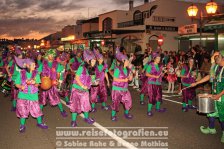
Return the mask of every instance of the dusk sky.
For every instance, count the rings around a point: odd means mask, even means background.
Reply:
[[[59,31],[66,25],[70,25],[75,24],[76,19],[81,19],[94,17],[102,13],[117,9],[124,9],[124,10],[128,9],[128,0],[0,0],[0,38],[35,38],[39,39],[49,34],[54,32]],[[134,5],[136,6],[144,3],[144,0],[134,0]],[[88,9],[89,11],[89,17],[88,14]]]

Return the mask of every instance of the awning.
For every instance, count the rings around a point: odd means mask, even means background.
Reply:
[[[198,33],[196,34],[191,34],[179,36],[175,37],[175,39],[190,40],[188,39],[196,38],[200,37],[200,34]],[[201,38],[205,38],[212,37],[215,35],[211,33],[202,33],[202,34]]]
[[[223,21],[218,21],[210,23],[204,25],[204,29],[207,30],[219,30],[224,29],[224,21],[222,20]]]

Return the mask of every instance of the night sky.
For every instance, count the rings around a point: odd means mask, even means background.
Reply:
[[[128,0],[0,0],[0,38],[7,38],[11,39],[14,38],[34,38],[39,39],[51,33],[61,30],[65,25],[69,25],[74,24],[77,19],[85,19],[95,17],[100,14],[106,12],[117,9],[121,9],[125,10],[128,9]],[[135,6],[143,4],[144,0],[134,0],[134,4]],[[224,1],[224,0],[217,0],[220,1]],[[89,11],[89,17],[88,14],[88,9]],[[207,1],[203,0],[201,1]]]

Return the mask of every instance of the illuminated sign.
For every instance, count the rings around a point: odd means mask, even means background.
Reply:
[[[187,25],[179,27],[178,30],[178,34],[182,35],[187,34],[192,34],[197,33],[197,24],[190,24],[192,25]]]
[[[75,36],[73,34],[72,36],[68,36],[68,37],[61,38],[61,41],[70,41],[75,40]]]

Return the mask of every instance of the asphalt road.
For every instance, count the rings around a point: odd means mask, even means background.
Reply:
[[[113,147],[109,146],[109,142],[112,141],[116,144],[122,143],[121,147],[134,145],[135,141],[140,142],[138,141],[145,140],[146,142],[155,141],[159,141],[160,146],[162,141],[169,143],[162,147],[157,145],[158,146],[146,146],[139,146],[136,148],[158,148],[181,149],[224,149],[224,144],[220,144],[221,130],[218,121],[216,123],[217,135],[205,135],[200,132],[199,127],[203,125],[207,126],[208,122],[206,116],[197,114],[195,109],[184,114],[181,110],[181,97],[176,94],[168,94],[164,93],[164,100],[162,107],[168,108],[166,113],[158,113],[154,112],[154,116],[149,118],[146,114],[147,109],[147,105],[143,106],[139,104],[139,94],[136,90],[130,89],[133,100],[133,106],[130,112],[135,117],[131,120],[125,119],[123,115],[123,107],[120,105],[120,111],[118,114],[118,121],[113,123],[110,119],[110,111],[102,111],[100,108],[100,104],[96,104],[98,109],[96,113],[90,113],[90,117],[93,117],[97,122],[93,125],[86,124],[80,115],[77,120],[78,128],[70,128],[71,116],[68,108],[64,105],[65,110],[70,114],[67,118],[62,118],[57,107],[50,107],[49,105],[44,108],[44,122],[49,126],[49,130],[42,130],[36,126],[36,120],[30,116],[26,124],[26,132],[22,134],[19,133],[19,119],[17,118],[15,113],[10,111],[11,106],[11,102],[9,98],[5,98],[1,93],[0,96],[0,149],[47,149],[62,148],[66,146],[66,148],[73,148],[76,141],[76,149],[78,144],[80,141],[81,137],[71,137],[64,140],[58,136],[57,132],[65,130],[86,130],[91,128],[82,128],[85,127],[92,127],[96,130],[110,130],[112,129],[107,127],[115,127],[118,129],[138,129],[143,128],[153,130],[157,129],[160,130],[168,130],[168,136],[161,138],[157,137],[141,137],[129,139],[130,138],[124,138],[120,136],[96,137],[82,136],[87,143],[92,143],[92,145],[100,141],[106,143],[101,145],[108,149]],[[95,144],[95,148],[100,148],[100,143]],[[107,104],[111,103],[110,96]],[[79,147],[83,149],[88,147]]]

